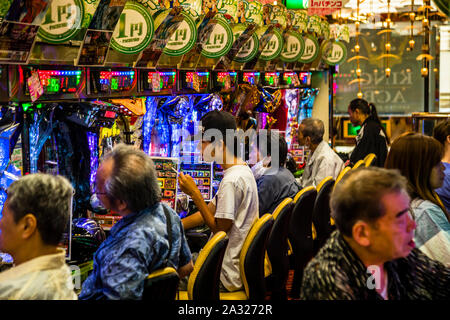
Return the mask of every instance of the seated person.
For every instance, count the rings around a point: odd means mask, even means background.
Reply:
[[[335,180],[344,166],[342,159],[331,149],[327,142],[323,140],[324,130],[324,125],[322,120],[313,118],[307,118],[302,121],[298,128],[298,143],[309,148],[310,152],[303,174],[301,177],[299,182],[302,188],[310,186],[316,187],[325,177],[332,176]]]
[[[74,290],[71,272],[65,261],[65,250],[57,247],[69,222],[70,216],[70,207],[73,189],[68,180],[63,177],[39,173],[25,176],[12,183],[7,191],[8,195],[3,210],[3,216],[0,222],[0,251],[10,254],[14,261],[14,266],[0,274],[0,299],[19,300],[77,300]]]
[[[444,172],[445,176],[443,186],[435,190],[439,197],[442,201],[447,211],[450,212],[450,120],[444,120],[436,125],[433,131],[433,137],[437,140],[443,145],[444,149],[444,154],[442,160],[443,165],[446,167]]]
[[[442,186],[444,179],[444,167],[441,161],[443,153],[443,147],[436,139],[422,134],[409,132],[402,135],[394,141],[388,154],[385,164],[386,168],[400,170],[401,174],[408,179],[409,193],[412,200],[411,205],[415,221],[417,225],[414,239],[418,248],[431,258],[437,260],[450,267],[450,216],[439,197],[434,190]]]
[[[96,184],[96,193],[104,208],[118,212],[123,218],[116,223],[111,230],[108,238],[103,242],[95,253],[92,272],[83,284],[79,299],[109,299],[113,300],[124,299],[142,299],[144,287],[144,281],[149,274],[155,270],[169,266],[173,267],[178,271],[180,278],[188,275],[193,269],[193,265],[190,252],[179,216],[169,207],[161,202],[161,191],[157,181],[156,174],[152,160],[142,151],[130,146],[120,144],[104,157],[97,171]]]
[[[330,203],[332,212],[337,228],[316,256],[306,267],[301,290],[301,299],[312,300],[383,300],[447,299],[450,295],[450,269],[439,262],[429,258],[416,248],[413,240],[415,223],[410,213],[410,200],[407,190],[407,181],[398,171],[375,167],[371,167],[350,171],[332,192]]]
[[[252,149],[250,161],[256,163],[252,168],[257,183],[259,204],[259,215],[261,216],[267,213],[272,213],[275,209],[284,199],[289,197],[294,198],[300,188],[293,175],[285,166],[287,155],[287,145],[283,136],[273,131],[262,130],[257,136],[255,145],[258,147]],[[265,169],[261,174],[257,174],[261,169]],[[276,151],[276,155],[271,153]]]
[[[224,255],[220,279],[222,291],[235,291],[241,289],[243,285],[240,274],[239,257],[245,239],[253,223],[258,217],[258,193],[256,183],[251,170],[239,156],[238,141],[236,135],[236,124],[235,119],[229,112],[214,110],[204,115],[200,121],[204,131],[201,138],[201,151],[204,160],[208,162],[216,161],[224,170],[224,175],[217,192],[212,201],[207,205],[191,176],[180,173],[179,178],[179,183],[181,190],[192,198],[199,211],[181,220],[185,230],[206,224],[213,234],[219,231],[225,231],[230,239]]]

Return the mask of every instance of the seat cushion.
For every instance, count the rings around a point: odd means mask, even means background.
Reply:
[[[220,300],[248,300],[248,298],[244,290],[240,290],[242,291],[226,292],[220,292]]]
[[[178,291],[177,297],[176,300],[189,300],[188,297],[188,292],[186,291]]]

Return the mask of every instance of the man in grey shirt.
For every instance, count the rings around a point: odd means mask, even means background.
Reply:
[[[331,149],[327,142],[323,140],[324,130],[324,125],[322,120],[313,118],[308,118],[301,121],[298,130],[298,141],[300,145],[304,145],[310,149],[310,153],[302,176],[301,177],[299,182],[302,188],[310,186],[316,187],[325,177],[332,176],[335,180],[344,166],[343,160]]]

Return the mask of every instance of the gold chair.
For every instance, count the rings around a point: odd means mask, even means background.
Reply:
[[[332,228],[330,220],[330,213],[331,211],[329,202],[332,190],[335,182],[332,176],[327,176],[329,177],[324,178],[317,187],[317,195],[314,206],[313,218],[313,225],[315,229],[317,237],[314,240],[314,256],[318,251],[328,238],[332,231]]]
[[[266,275],[266,284],[271,293],[271,299],[273,300],[277,299],[284,300],[287,298],[286,293],[286,283],[289,271],[288,242],[287,242],[289,227],[289,223],[294,203],[292,198],[286,198],[277,206],[272,215],[274,223],[270,232],[267,244],[267,262],[270,267],[270,274]]]
[[[364,160],[358,160],[352,168],[352,169],[356,169],[360,167],[361,166],[365,165],[365,164]]]
[[[178,291],[178,300],[219,301],[219,292],[220,274],[224,255],[229,241],[225,232],[219,231],[209,240],[199,253],[199,254],[195,263],[193,272],[190,275],[188,280],[187,291]]]
[[[220,292],[220,300],[256,300],[261,301],[265,299],[266,291],[264,272],[264,264],[266,245],[268,237],[274,221],[271,214],[265,214],[254,222],[244,242],[240,255],[240,274],[244,289],[242,290],[231,292]]]
[[[317,195],[317,191],[315,187],[311,186],[302,189],[294,198],[294,207],[291,215],[288,236],[292,249],[294,276],[291,295],[295,297],[299,295],[301,283],[303,275],[303,271],[307,264],[313,256],[312,222],[313,213],[315,200]]]
[[[341,171],[336,179],[334,186],[336,186],[340,181],[352,168],[349,166],[348,166],[341,170]]]
[[[176,270],[172,267],[166,267],[164,268],[158,269],[149,274],[144,283],[143,300],[158,301],[168,301],[175,300],[178,287],[179,283],[179,276]]]
[[[371,153],[367,155],[364,159],[365,168],[366,167],[368,167],[372,165],[372,164],[376,159],[376,155],[373,153]]]

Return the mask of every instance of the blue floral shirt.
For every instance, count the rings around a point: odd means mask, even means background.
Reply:
[[[168,259],[169,265],[177,269],[191,261],[191,253],[185,237],[184,230],[180,219],[176,213],[165,204],[159,203],[148,209],[124,217],[112,227],[109,237],[100,245],[94,256],[93,271],[83,284],[79,299],[142,299],[145,278],[154,270],[165,267],[164,262]],[[168,210],[172,225],[172,246],[169,254],[169,243],[166,222],[166,217],[163,210]]]

